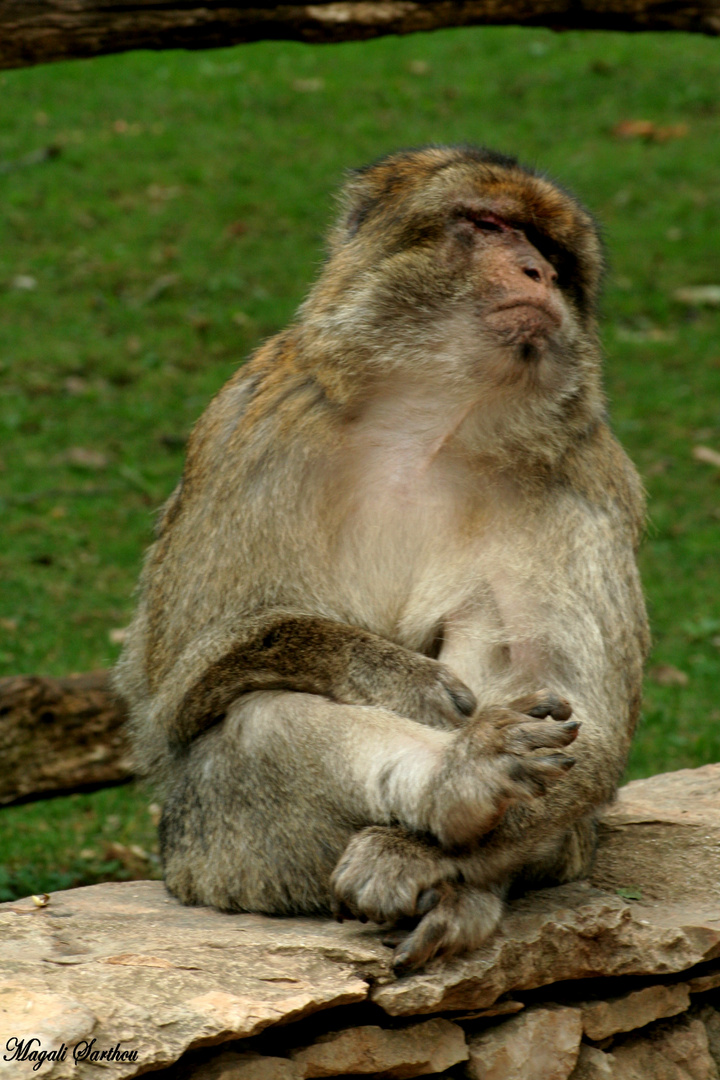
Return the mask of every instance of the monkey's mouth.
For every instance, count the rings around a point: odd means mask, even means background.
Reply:
[[[522,299],[504,302],[488,313],[485,319],[486,324],[491,331],[501,338],[504,343],[511,346],[529,344],[538,346],[548,341],[561,325],[561,316],[551,305],[533,300]],[[534,349],[532,355],[537,355]]]

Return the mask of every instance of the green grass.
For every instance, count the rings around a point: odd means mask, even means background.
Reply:
[[[342,171],[398,147],[429,142],[476,141],[519,155],[573,188],[603,223],[611,267],[603,304],[607,375],[615,427],[645,477],[650,497],[650,531],[641,556],[656,647],[649,666],[670,665],[687,675],[686,685],[647,684],[644,715],[627,774],[632,777],[720,759],[720,603],[719,594],[720,470],[692,458],[695,443],[720,449],[720,342],[718,309],[687,309],[672,298],[679,286],[720,283],[720,110],[717,41],[683,35],[562,34],[513,28],[459,31],[330,47],[267,43],[208,53],[133,54],[0,74],[0,510],[4,540],[0,554],[0,673],[62,674],[109,665],[117,655],[108,632],[128,623],[132,592],[155,512],[182,470],[183,439],[209,399],[257,341],[284,325],[315,274]],[[109,840],[152,848],[149,793],[129,788],[7,809],[0,816],[3,897],[135,871],[107,852]],[[612,129],[625,120],[650,120],[659,128],[687,126],[665,141],[617,138]],[[23,164],[24,158],[49,145],[61,151],[42,164]]]

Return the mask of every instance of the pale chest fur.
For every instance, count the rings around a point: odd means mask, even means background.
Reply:
[[[538,679],[547,659],[540,625],[546,623],[550,592],[554,589],[550,564],[544,573],[542,524],[536,520],[529,499],[511,478],[501,479],[482,464],[482,455],[473,454],[465,429],[473,419],[467,405],[435,400],[430,396],[407,397],[392,403],[378,402],[350,432],[333,459],[330,484],[334,518],[333,582],[345,596],[348,611],[372,629],[413,649],[427,650],[440,634],[443,639],[442,655],[477,693],[495,677],[512,681],[521,668],[524,676],[538,668]]]

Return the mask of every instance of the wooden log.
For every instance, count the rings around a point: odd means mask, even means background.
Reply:
[[[124,731],[125,710],[112,693],[107,670],[57,679],[23,675],[0,680],[0,805],[75,791],[95,789],[125,782],[133,777],[127,740]]]
[[[720,34],[720,0],[580,0],[432,0],[421,2],[374,0],[370,2],[322,2],[311,4],[239,3],[228,0],[177,0],[175,4],[157,0],[0,0],[0,68],[11,68],[64,59],[94,56],[136,49],[204,49],[268,39],[288,39],[316,43],[366,39],[387,34],[403,34],[456,26],[512,24],[566,29],[655,30],[676,30]]]

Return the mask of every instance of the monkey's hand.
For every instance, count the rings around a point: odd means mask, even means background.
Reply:
[[[475,711],[477,702],[474,694],[445,664],[379,638],[375,641],[358,640],[351,652],[344,670],[338,672],[335,690],[340,700],[348,704],[369,704],[385,708],[429,726],[453,730],[465,724]]]
[[[494,829],[512,804],[532,802],[561,780],[573,766],[575,759],[562,752],[577,736],[581,724],[569,718],[571,711],[568,703],[545,691],[513,702],[509,708],[492,708],[482,711],[462,730],[456,733],[446,749],[428,793],[428,828],[444,849],[452,849],[470,844]]]

